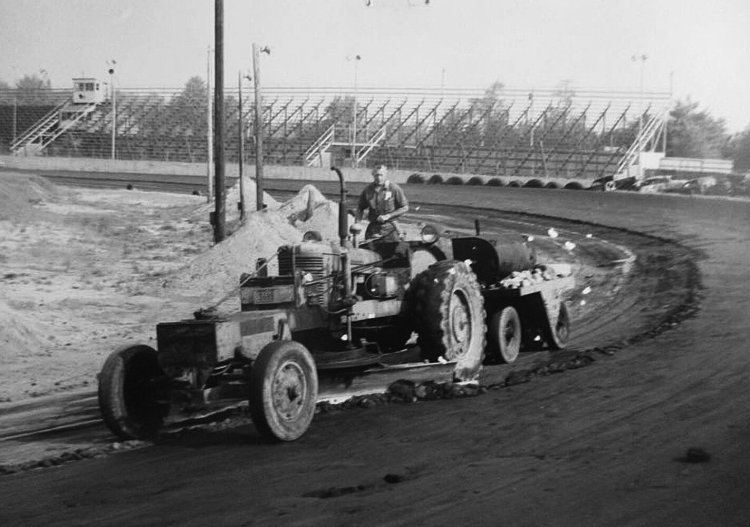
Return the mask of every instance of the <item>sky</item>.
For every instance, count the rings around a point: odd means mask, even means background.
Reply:
[[[669,92],[682,101],[689,98],[714,117],[726,119],[728,131],[737,132],[750,126],[750,0],[429,0],[314,0],[224,0],[225,38],[225,85],[236,86],[237,71],[252,71],[252,42],[271,48],[271,56],[262,55],[262,83],[269,87],[354,87],[355,79],[359,88],[485,88],[497,80],[509,88],[534,89],[554,88],[566,80],[573,89],[639,90]],[[107,77],[108,61],[116,60],[116,84],[127,88],[180,87],[193,75],[206,76],[207,51],[214,41],[214,0],[0,0],[0,80],[13,84],[24,75],[45,70],[55,88],[69,87],[74,76]]]

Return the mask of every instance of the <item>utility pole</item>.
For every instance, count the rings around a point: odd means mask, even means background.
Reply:
[[[644,54],[639,55],[633,55],[631,58],[632,61],[640,61],[640,80],[639,103],[639,128],[638,141],[640,141],[643,130],[643,119],[644,107],[643,103],[644,87],[644,74],[645,62],[648,57]]]
[[[14,93],[13,120],[12,126],[13,140],[12,144],[15,144],[17,137],[17,105],[18,107],[17,98],[17,89],[14,89]]]
[[[207,202],[210,203],[213,198],[213,126],[211,82],[211,68],[212,50],[210,45],[207,50],[207,75],[206,79],[207,93]]]
[[[357,54],[354,58],[354,99],[353,103],[352,142],[351,154],[352,158],[352,166],[356,168],[358,164],[356,149],[357,141],[357,129],[358,97],[358,63],[361,59],[361,56]]]
[[[117,126],[116,121],[117,121],[116,104],[116,92],[114,80],[115,69],[111,66],[108,71],[110,76],[111,101],[112,103],[112,119],[111,142],[111,159],[115,161],[116,155],[116,130]],[[115,61],[112,61],[112,65],[114,67]]]
[[[238,108],[239,112],[238,121],[239,136],[238,147],[238,162],[239,184],[240,200],[238,205],[240,213],[240,222],[244,221],[245,217],[244,183],[243,179],[244,151],[244,132],[245,132],[243,116],[243,105],[242,82],[242,72],[238,71]]]
[[[12,126],[13,140],[11,145],[19,146],[15,145],[17,138],[17,122],[18,100],[18,89],[17,82],[13,90],[13,119]],[[17,67],[15,66],[11,66],[13,71],[13,78],[16,83],[17,76]]]
[[[263,115],[260,70],[260,61],[259,50],[257,44],[253,42],[253,74],[255,98],[255,119],[254,123],[256,154],[256,210],[261,211],[264,209],[263,197],[264,191],[263,158],[264,154],[263,147]],[[271,53],[266,46],[263,51],[267,53]]]
[[[215,0],[215,101],[214,124],[215,142],[214,146],[215,152],[214,160],[215,172],[215,208],[213,222],[215,244],[223,241],[225,237],[225,173],[224,116],[224,98],[223,94],[224,72],[223,25],[223,0]]]

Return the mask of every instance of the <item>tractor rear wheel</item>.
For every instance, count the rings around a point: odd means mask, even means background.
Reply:
[[[318,390],[318,377],[313,357],[305,346],[297,342],[286,340],[272,342],[264,347],[253,364],[250,376],[249,407],[252,419],[258,431],[265,439],[273,441],[293,441],[302,436],[308,429],[315,413]]]
[[[554,325],[546,331],[547,335],[546,339],[550,348],[554,350],[560,350],[566,347],[569,339],[570,331],[570,319],[568,310],[565,303],[561,301],[557,319],[558,320],[549,322]]]
[[[499,358],[506,363],[513,363],[518,357],[520,350],[522,336],[520,319],[518,313],[513,306],[508,306],[493,314],[490,321],[489,337],[493,351],[497,351]]]
[[[123,440],[151,438],[157,434],[169,412],[169,403],[165,402],[158,384],[164,374],[158,364],[156,350],[147,345],[139,344],[122,347],[112,352],[106,360],[99,375],[98,396],[99,406],[105,423],[111,431]]]
[[[454,376],[459,380],[474,380],[481,368],[484,357],[485,336],[486,328],[483,298],[480,287],[475,275],[465,263],[451,260],[437,262],[421,273],[415,278],[413,295],[416,330],[419,336],[419,344],[423,358],[434,362],[441,357],[449,361],[456,361]]]

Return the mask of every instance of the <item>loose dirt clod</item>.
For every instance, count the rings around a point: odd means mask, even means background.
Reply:
[[[416,401],[417,397],[415,391],[416,386],[414,382],[407,380],[397,380],[388,387],[387,393],[391,401],[409,403]]]
[[[387,483],[395,484],[404,481],[405,477],[402,475],[389,473],[385,475],[383,479]]]
[[[308,492],[302,495],[304,497],[310,497],[323,499],[334,498],[366,490],[372,486],[370,485],[356,485],[358,486],[338,487],[332,487],[325,489]]]
[[[689,463],[706,463],[710,461],[711,455],[706,451],[702,448],[698,447],[690,447],[686,452],[685,456],[678,461]]]

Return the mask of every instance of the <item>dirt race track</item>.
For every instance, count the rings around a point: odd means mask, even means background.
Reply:
[[[573,344],[594,361],[587,367],[546,375],[517,375],[522,381],[474,397],[353,409],[317,415],[309,432],[298,442],[280,445],[263,444],[250,423],[231,427],[202,427],[153,445],[91,459],[0,476],[0,525],[467,525],[748,525],[750,521],[750,452],[750,266],[750,202],[670,196],[521,189],[415,186],[406,191],[428,214],[447,214],[444,201],[479,208],[492,221],[526,222],[535,229],[558,224],[564,237],[576,236],[583,277],[595,284],[585,306],[576,295]],[[104,288],[131,289],[131,306],[112,305],[133,323],[119,328],[93,322],[99,338],[130,338],[169,310],[187,308],[190,297],[161,304],[146,290],[116,274]],[[621,272],[585,259],[587,232],[631,251],[637,259],[626,281],[610,278]],[[469,223],[469,212],[453,209],[454,221]],[[114,260],[133,267],[132,255],[121,251]],[[159,280],[169,270],[148,268],[145,274]],[[0,451],[27,446],[21,442],[0,442]],[[18,293],[23,284],[16,281],[2,286]],[[23,388],[5,393],[9,404]]]

